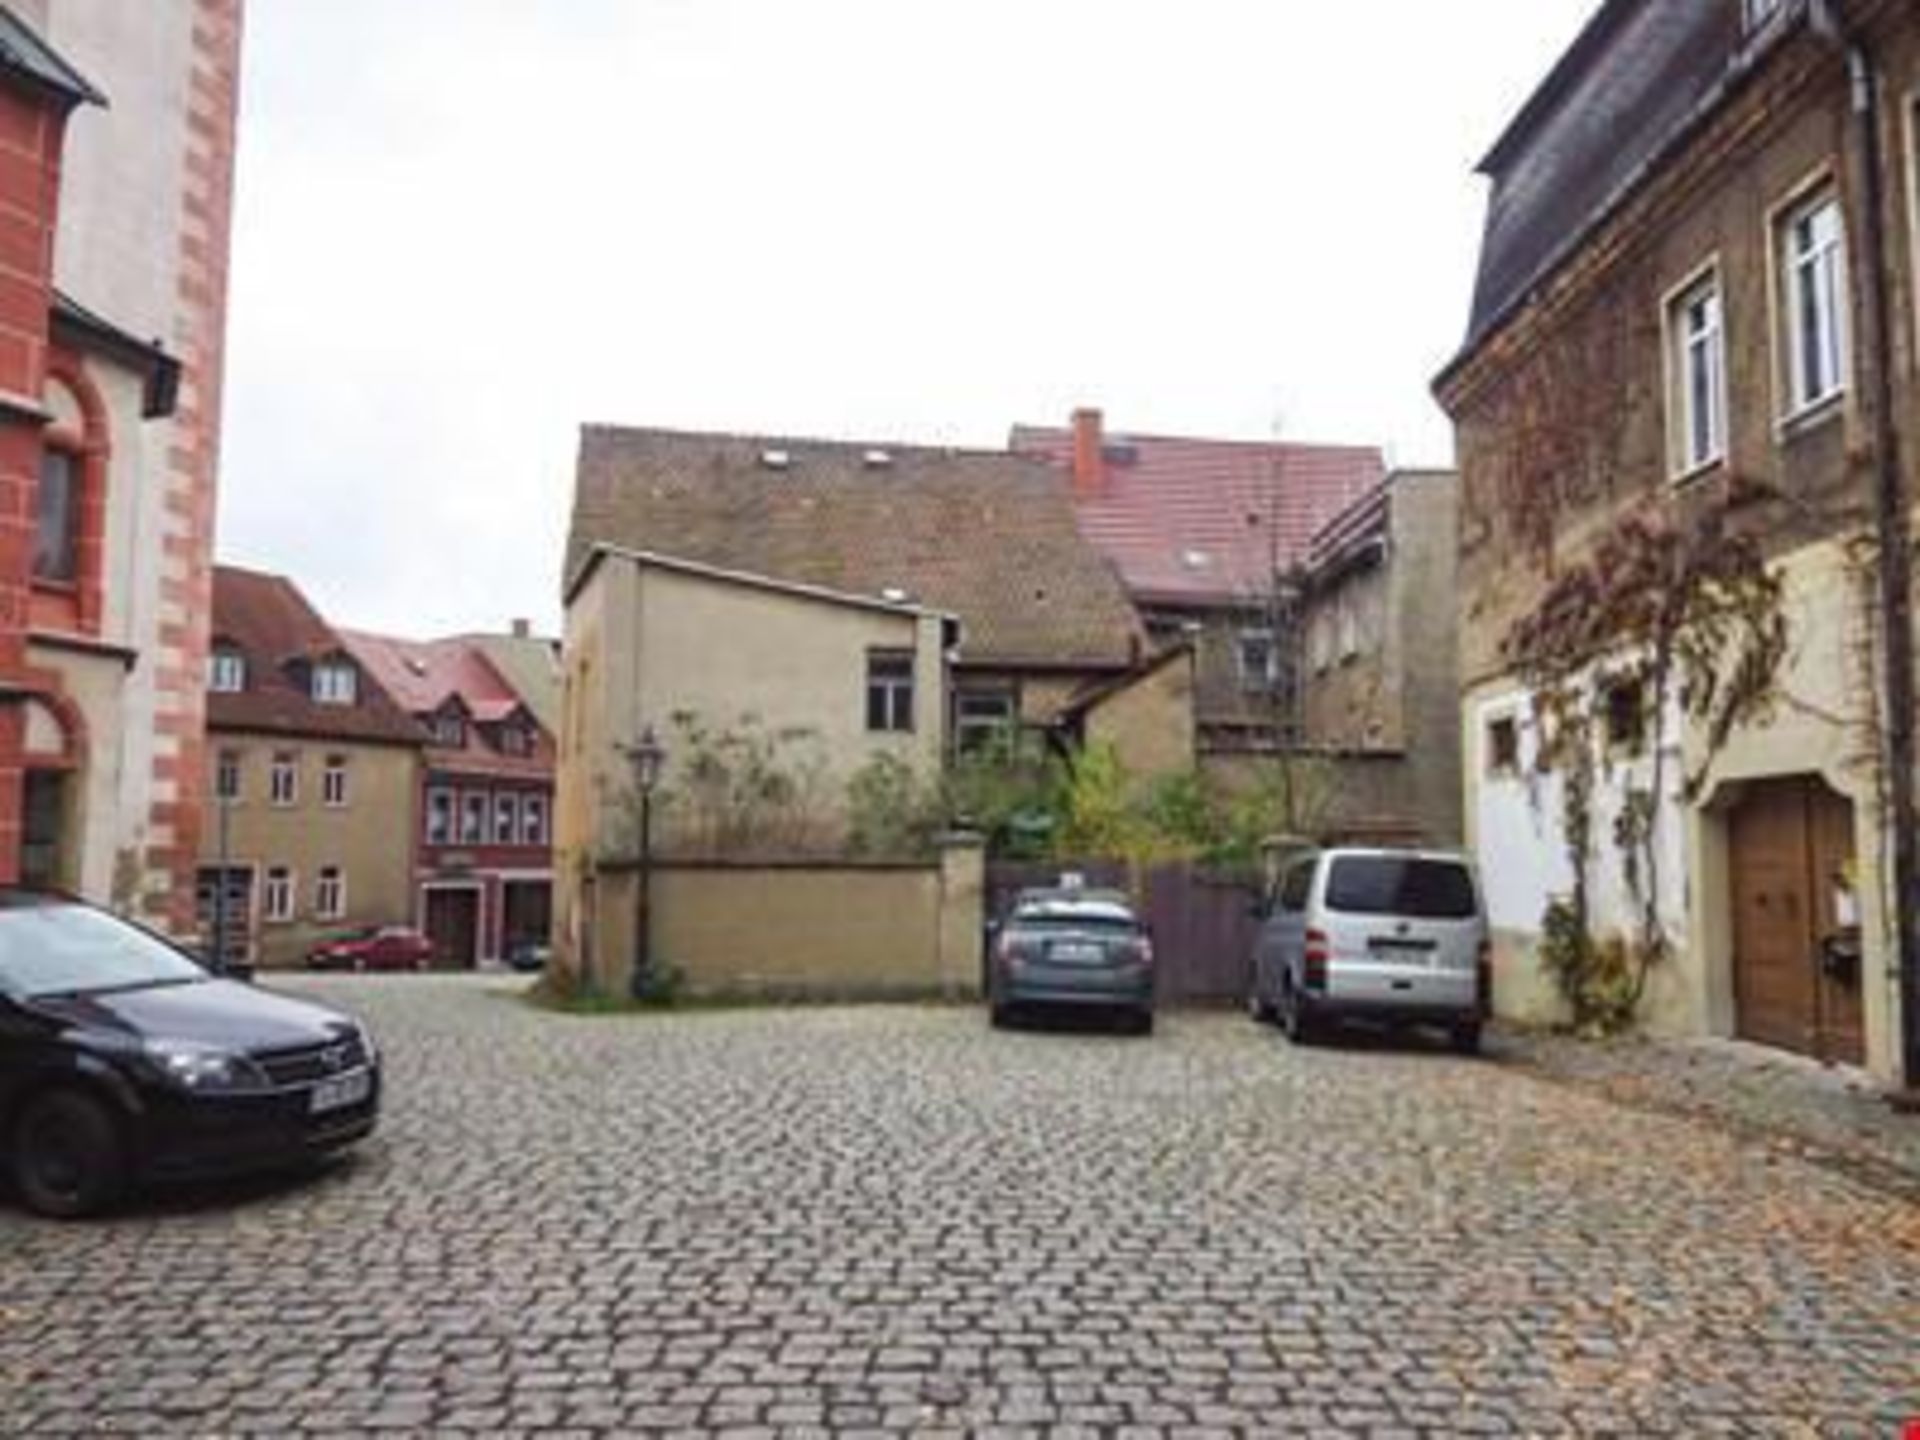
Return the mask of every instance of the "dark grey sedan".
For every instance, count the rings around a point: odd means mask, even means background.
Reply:
[[[1064,888],[1025,891],[992,932],[988,984],[992,1022],[1001,1027],[1025,1007],[1093,1007],[1125,1013],[1138,1033],[1150,1033],[1154,1023],[1155,972],[1152,939],[1125,896],[1117,892]]]

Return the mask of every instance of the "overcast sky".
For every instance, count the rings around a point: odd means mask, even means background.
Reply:
[[[415,635],[558,619],[558,578],[578,424],[588,421],[1000,446],[1013,421],[1058,422],[1078,403],[1102,405],[1115,430],[1378,443],[1400,464],[1451,460],[1450,434],[1427,386],[1462,338],[1485,192],[1471,168],[1592,9],[1594,0],[391,0],[253,0],[248,9],[220,534],[222,559],[290,572],[333,621]]]

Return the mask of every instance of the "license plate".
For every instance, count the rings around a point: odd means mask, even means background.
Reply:
[[[310,1113],[319,1114],[350,1106],[365,1101],[371,1093],[372,1081],[370,1072],[363,1069],[317,1083],[310,1094]]]
[[[1099,963],[1105,959],[1105,948],[1097,944],[1078,942],[1062,942],[1052,946],[1049,951],[1049,959],[1064,963]]]

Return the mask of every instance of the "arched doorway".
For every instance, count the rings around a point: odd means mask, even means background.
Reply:
[[[1824,1059],[1858,1065],[1865,1059],[1860,940],[1853,804],[1813,775],[1758,780],[1745,785],[1729,819],[1729,886],[1733,911],[1733,969],[1736,1033],[1744,1038]]]

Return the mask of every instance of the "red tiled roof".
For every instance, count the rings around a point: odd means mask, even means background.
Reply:
[[[344,629],[338,634],[356,659],[412,714],[423,719],[440,710],[451,699],[457,698],[473,721],[487,726],[524,713],[537,735],[532,756],[517,756],[495,751],[470,737],[466,750],[451,750],[428,743],[427,756],[430,765],[500,774],[543,775],[552,769],[551,742],[530,709],[476,644],[464,637],[419,641]]]
[[[1386,465],[1378,448],[1148,436],[1107,431],[1104,491],[1096,498],[1074,497],[1075,512],[1083,534],[1114,563],[1135,600],[1197,603],[1255,598],[1269,591],[1271,570],[1303,561],[1312,537],[1326,521],[1383,480]],[[1015,426],[1009,445],[1017,452],[1044,457],[1062,471],[1062,484],[1069,485],[1075,437],[1069,428]]]
[[[269,731],[290,734],[418,745],[425,738],[419,728],[395,703],[376,678],[361,674],[356,705],[317,704],[292,661],[310,662],[347,652],[340,635],[327,625],[293,583],[285,577],[226,566],[216,566],[213,583],[213,635],[216,646],[238,650],[246,661],[246,687],[242,692],[208,694],[208,725],[214,729]]]

